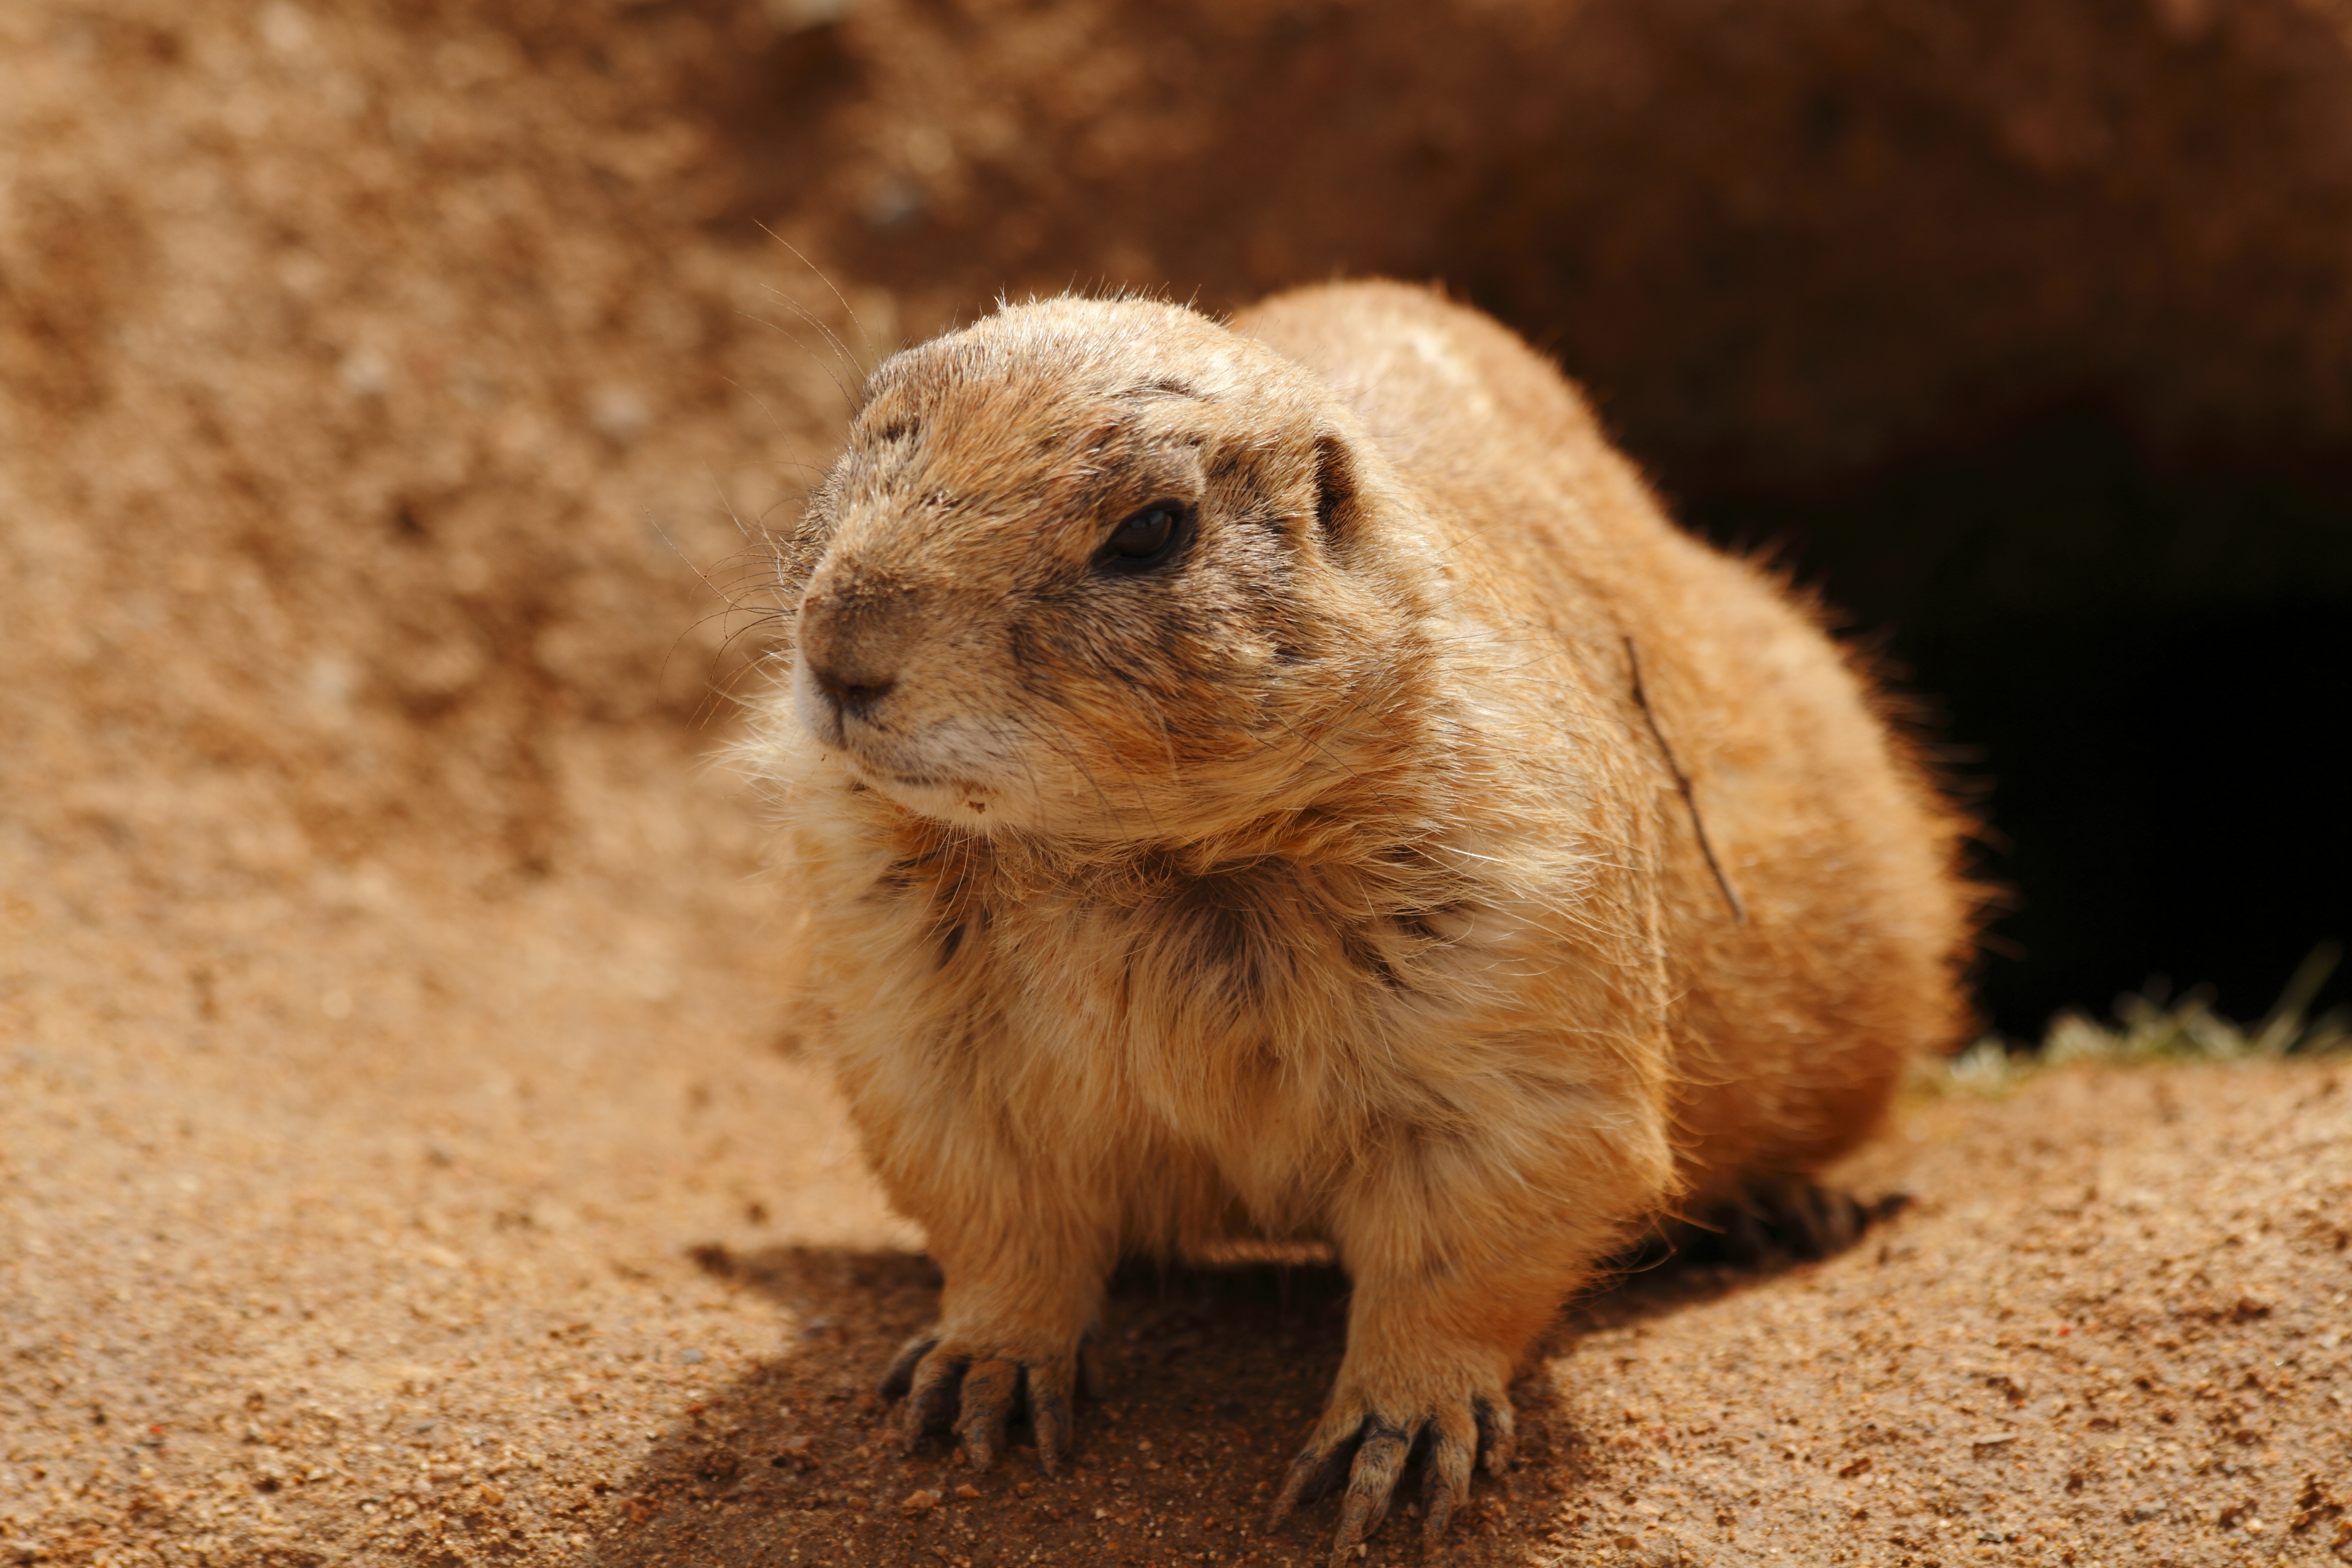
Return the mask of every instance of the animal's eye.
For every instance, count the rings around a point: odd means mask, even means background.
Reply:
[[[1171,500],[1155,501],[1128,516],[1114,528],[1097,557],[1099,563],[1113,569],[1131,571],[1147,568],[1165,560],[1181,540],[1191,508],[1183,502]]]

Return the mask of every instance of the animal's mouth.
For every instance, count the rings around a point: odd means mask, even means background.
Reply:
[[[912,747],[858,734],[854,727],[845,727],[826,739],[866,784],[912,790],[980,790],[978,782],[926,764],[923,759],[904,754]]]
[[[845,760],[864,782],[920,814],[958,820],[983,815],[999,792],[976,779],[957,773],[907,767],[904,763],[872,755],[852,739],[840,748]]]
[[[945,777],[894,773],[891,776],[894,782],[904,787],[916,788],[934,788],[964,791],[978,787],[969,781]]]
[[[984,781],[1006,762],[984,721],[968,714],[931,720],[902,714],[886,729],[823,698],[804,671],[800,677],[794,703],[805,730],[860,783],[920,816],[969,825],[1007,804],[1003,786]]]
[[[878,784],[897,803],[920,815],[949,821],[970,821],[986,816],[995,792],[975,781],[950,776],[903,773],[892,771],[868,773],[869,783]]]

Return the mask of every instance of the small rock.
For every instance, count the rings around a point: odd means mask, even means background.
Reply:
[[[957,1486],[956,1494],[959,1498],[968,1500],[976,1500],[982,1495],[978,1488],[969,1481]]]
[[[697,1364],[704,1362],[707,1358],[705,1352],[698,1349],[688,1349],[682,1352],[681,1361],[687,1364]]]
[[[346,391],[355,396],[371,398],[383,395],[389,384],[392,368],[383,355],[371,348],[358,347],[345,353],[338,365],[338,379]]]
[[[924,1513],[939,1505],[941,1500],[941,1494],[935,1490],[926,1489],[917,1490],[909,1494],[899,1505],[902,1510],[910,1516]]]
[[[307,50],[313,40],[314,33],[310,20],[299,7],[282,1],[266,7],[262,15],[260,30],[264,41],[274,54],[289,58],[299,56]]]
[[[614,444],[626,446],[644,433],[651,420],[651,408],[646,397],[635,388],[619,384],[597,386],[589,395],[587,412],[590,425]]]
[[[789,34],[836,24],[847,16],[855,7],[856,0],[766,0],[762,7],[768,18],[779,30]]]
[[[862,205],[863,215],[869,225],[877,229],[897,229],[921,216],[925,207],[923,193],[919,187],[906,180],[894,178],[883,182],[869,193]]]

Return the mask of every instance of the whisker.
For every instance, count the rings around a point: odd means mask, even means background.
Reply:
[[[760,229],[811,270],[842,306],[845,316],[858,333],[869,354],[879,358],[856,313],[826,273],[802,252],[764,224],[758,224]]]
[[[838,374],[795,333],[782,324],[751,311],[739,310],[735,313],[740,318],[766,327],[784,336],[820,367],[835,385],[847,412],[854,415],[858,404]]]
[[[854,374],[862,382],[866,377],[867,371],[831,326],[788,294],[771,286],[763,289],[764,292],[780,302],[808,326],[814,330],[835,352],[845,369]]]

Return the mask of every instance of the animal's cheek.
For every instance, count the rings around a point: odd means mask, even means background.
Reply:
[[[1004,713],[1024,701],[1023,673],[992,629],[971,630],[947,623],[933,626],[911,647],[899,676],[899,686],[913,710],[930,719]]]

